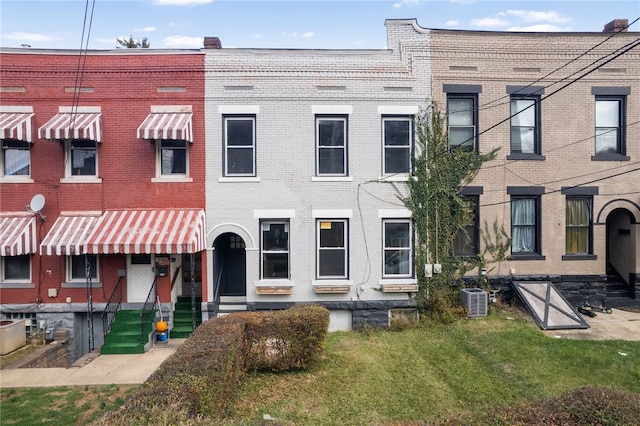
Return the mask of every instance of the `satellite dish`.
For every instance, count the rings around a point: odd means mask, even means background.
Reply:
[[[35,213],[39,213],[43,208],[45,204],[45,199],[43,195],[41,194],[37,194],[35,195],[34,195],[29,205],[30,210]]]

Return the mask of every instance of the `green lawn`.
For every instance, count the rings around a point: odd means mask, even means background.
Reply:
[[[462,321],[451,325],[428,324],[402,331],[343,332],[330,334],[319,363],[311,371],[282,374],[250,374],[243,380],[237,399],[229,407],[228,417],[221,423],[229,425],[349,425],[420,424],[439,416],[491,410],[500,405],[512,405],[531,400],[556,396],[565,391],[587,385],[603,385],[640,393],[640,342],[612,341],[578,341],[548,337],[530,321],[512,312],[499,312],[488,317]],[[5,389],[1,390],[0,423],[4,425],[25,424],[85,424],[87,408],[95,414],[108,409],[126,397],[121,389],[104,387],[96,391],[79,388],[45,389]],[[274,421],[264,422],[263,415],[269,415]],[[218,423],[206,418],[201,424]]]

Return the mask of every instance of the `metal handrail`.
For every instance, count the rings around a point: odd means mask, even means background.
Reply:
[[[157,280],[157,275],[154,279],[140,314],[141,322],[141,342],[146,342],[145,333],[145,325],[149,323],[149,319],[154,315],[155,315],[155,311],[157,302],[157,294],[156,290]]]
[[[214,295],[213,299],[214,307],[214,315],[217,315],[217,312],[219,308],[220,302],[221,279],[223,270],[223,267],[220,267],[217,274],[216,279],[214,286]]]
[[[114,288],[101,315],[103,323],[103,336],[106,336],[110,330],[111,325],[115,318],[116,313],[120,310],[120,308],[122,301],[122,293],[121,289],[122,277],[119,278]]]

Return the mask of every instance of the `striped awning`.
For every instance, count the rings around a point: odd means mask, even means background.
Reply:
[[[102,137],[101,130],[101,113],[80,113],[62,112],[57,114],[41,127],[38,130],[38,137],[41,139],[57,140],[64,139],[85,139],[100,142]]]
[[[163,139],[184,140],[192,142],[192,113],[188,112],[153,112],[148,115],[137,130],[137,137],[140,139]]]
[[[35,253],[37,245],[36,240],[36,222],[35,217],[32,213],[20,212],[8,212],[4,213],[0,213],[0,256],[15,256],[31,254]]]
[[[86,248],[86,244],[90,235],[101,216],[101,212],[87,212],[83,214],[63,215],[59,216],[42,242],[40,246],[40,254],[53,255],[79,255],[87,253]]]
[[[168,254],[195,253],[206,249],[205,234],[206,230],[204,210],[199,209],[151,209],[147,210],[122,210],[106,211],[100,219],[88,241],[88,252],[96,254]]]
[[[32,132],[32,121],[33,113],[23,113],[17,112],[13,113],[9,112],[2,112],[0,115],[0,139],[14,139],[33,143]]]

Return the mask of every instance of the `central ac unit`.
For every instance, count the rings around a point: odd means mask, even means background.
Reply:
[[[480,288],[468,288],[461,290],[462,304],[467,310],[469,318],[476,317],[483,317],[488,315],[488,293]]]

